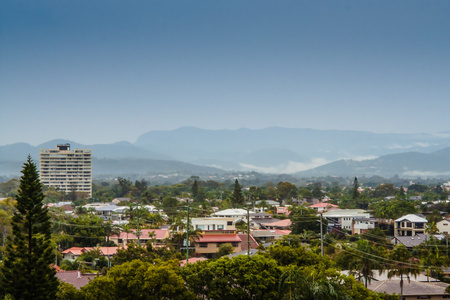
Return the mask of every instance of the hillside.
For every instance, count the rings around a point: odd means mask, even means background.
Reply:
[[[382,156],[375,159],[359,161],[351,160],[340,160],[315,168],[305,171],[297,173],[297,175],[304,176],[347,176],[351,174],[358,176],[364,175],[369,176],[374,175],[385,176],[389,177],[395,175],[402,177],[430,177],[439,176],[450,177],[450,147],[430,153],[409,152]]]
[[[154,172],[171,172],[179,170],[194,169],[205,165],[205,172],[215,172],[220,169],[231,171],[252,171],[276,174],[286,174],[336,175],[349,176],[360,174],[388,176],[396,174],[433,176],[435,174],[450,174],[450,166],[447,162],[450,157],[450,139],[448,134],[437,135],[427,134],[383,134],[355,131],[301,129],[275,127],[263,129],[207,130],[189,127],[185,127],[174,130],[166,131],[150,131],[140,136],[135,143],[123,142],[108,144],[82,145],[76,142],[62,139],[48,141],[37,146],[22,143],[0,146],[0,175],[19,174],[22,163],[29,154],[38,163],[39,149],[56,147],[58,143],[70,143],[72,149],[92,149],[93,157],[99,160],[98,170],[94,165],[94,174],[129,172],[140,173],[150,169]],[[112,167],[107,167],[103,161],[111,162]]]

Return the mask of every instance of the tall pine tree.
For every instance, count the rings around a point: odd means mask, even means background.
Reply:
[[[360,196],[359,187],[359,183],[357,177],[355,177],[354,180],[352,194],[352,198],[353,200],[357,200]]]
[[[198,200],[195,198],[197,198],[198,194],[198,185],[197,180],[195,180],[192,186],[191,191],[192,196],[194,200]]]
[[[51,226],[48,214],[47,208],[43,206],[44,195],[36,166],[29,156],[23,167],[16,207],[17,211],[14,214],[12,220],[12,234],[8,237],[3,266],[1,271],[2,275],[1,281],[2,292],[13,296],[15,300],[28,299],[54,299],[58,286],[58,282],[55,276],[55,269],[50,266],[54,258],[54,253],[51,244]]]
[[[244,203],[244,198],[242,194],[242,190],[240,185],[238,181],[238,179],[236,179],[235,182],[233,194],[233,199],[232,197],[233,204],[238,205],[243,205]]]

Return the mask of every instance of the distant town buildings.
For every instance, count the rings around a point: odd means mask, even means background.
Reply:
[[[53,187],[66,193],[75,192],[84,192],[91,196],[92,196],[92,151],[89,149],[80,149],[70,150],[70,144],[58,144],[55,149],[40,149],[40,181],[46,186]]]

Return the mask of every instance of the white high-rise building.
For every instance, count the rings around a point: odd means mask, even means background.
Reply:
[[[89,149],[80,149],[70,150],[70,144],[58,144],[56,149],[40,149],[40,177],[41,183],[48,187],[52,186],[62,191],[69,193],[74,191],[87,193],[92,197],[92,151]]]

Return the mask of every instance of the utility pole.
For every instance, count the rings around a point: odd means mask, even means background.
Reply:
[[[323,246],[323,228],[322,224],[323,226],[322,217],[322,213],[320,213],[320,227],[321,243],[321,253],[322,257],[324,255]]]
[[[188,202],[187,211],[187,222],[186,237],[187,235],[186,244],[186,264],[188,264],[189,258],[189,245],[190,247],[189,238],[189,229],[190,225],[189,218],[189,211],[190,207]]]
[[[249,213],[249,209],[251,208],[247,208],[247,256],[250,257],[250,230]]]
[[[136,231],[137,235],[137,241],[138,239],[137,244],[139,248],[140,246],[140,235],[139,220],[139,203],[137,206],[137,233]]]

